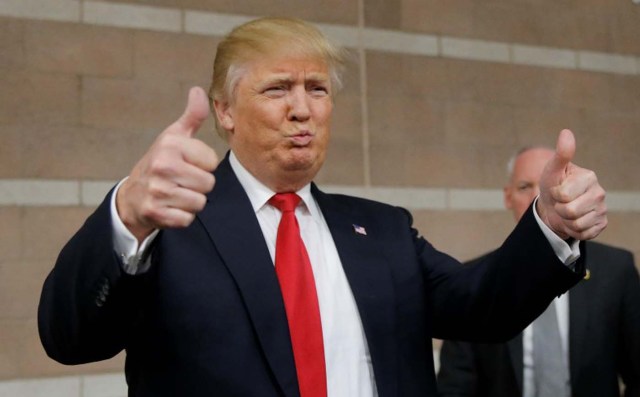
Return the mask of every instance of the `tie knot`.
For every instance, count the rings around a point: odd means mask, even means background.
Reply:
[[[269,200],[269,204],[277,208],[282,212],[290,212],[294,211],[301,199],[297,194],[293,193],[277,193]]]

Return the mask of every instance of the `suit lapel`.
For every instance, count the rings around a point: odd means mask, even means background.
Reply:
[[[521,332],[519,335],[507,342],[508,349],[513,371],[514,371],[514,376],[516,380],[520,394],[522,394],[523,388],[523,370],[524,372],[523,363],[523,335]]]
[[[367,230],[367,219],[354,218],[354,212],[343,206],[344,202],[336,200],[318,190],[316,186],[312,184],[312,192],[320,207],[330,230],[347,278],[356,302],[365,333],[371,357],[379,395],[397,396],[397,349],[395,337],[395,301],[390,271],[380,252],[379,248],[375,243],[375,236],[367,235],[376,231]],[[355,230],[356,226],[362,226],[367,234]]]
[[[228,270],[236,281],[266,358],[277,381],[286,396],[298,396],[298,387],[285,311],[277,278],[271,258],[259,225],[248,197],[232,170],[227,157],[219,165],[215,173],[217,186],[208,196],[208,203],[198,216],[202,222]]]
[[[578,370],[580,369],[581,356],[584,350],[589,347],[585,345],[589,331],[589,318],[590,314],[589,293],[590,287],[589,283],[597,282],[598,281],[583,280],[571,289],[569,292],[569,362],[572,390],[577,390],[576,382],[579,376]],[[590,244],[586,244],[584,251],[586,268],[593,272],[594,263],[593,258],[590,258],[588,248]]]

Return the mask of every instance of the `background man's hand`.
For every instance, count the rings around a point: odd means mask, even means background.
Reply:
[[[199,87],[193,87],[190,91],[186,108],[181,117],[161,133],[143,157],[133,168],[128,179],[120,187],[116,199],[118,213],[123,222],[140,242],[155,229],[163,228],[186,227],[194,220],[196,213],[203,209],[206,202],[205,194],[212,190],[216,180],[211,172],[217,167],[218,159],[214,150],[203,142],[194,138],[197,131],[209,114],[209,105],[205,92]]]
[[[581,240],[594,239],[607,225],[605,198],[605,191],[598,183],[596,175],[593,171],[579,167],[571,162],[574,156],[576,147],[574,135],[570,130],[562,130],[558,138],[555,155],[547,164],[540,181],[540,197],[537,203],[537,211],[544,223],[563,239],[571,237]]]

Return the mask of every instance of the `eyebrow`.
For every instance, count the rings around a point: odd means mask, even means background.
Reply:
[[[289,84],[293,83],[295,79],[289,74],[276,74],[267,78],[263,81],[263,85],[267,85],[280,83],[284,83]],[[305,83],[309,82],[316,83],[322,83],[330,81],[329,76],[323,73],[310,73],[305,76]]]

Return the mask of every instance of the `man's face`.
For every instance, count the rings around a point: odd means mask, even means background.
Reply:
[[[229,133],[229,144],[241,163],[259,180],[276,192],[293,191],[297,190],[312,180],[318,172],[324,161],[330,133],[330,122],[332,107],[330,75],[326,64],[320,60],[290,56],[274,56],[249,62],[235,89],[235,100],[230,103],[216,103],[216,110],[220,123]]]
[[[539,193],[539,182],[546,164],[552,157],[554,153],[552,150],[541,148],[533,148],[522,153],[516,158],[511,178],[508,183],[504,188],[504,197],[505,207],[511,210],[517,222],[526,211],[533,200]]]

